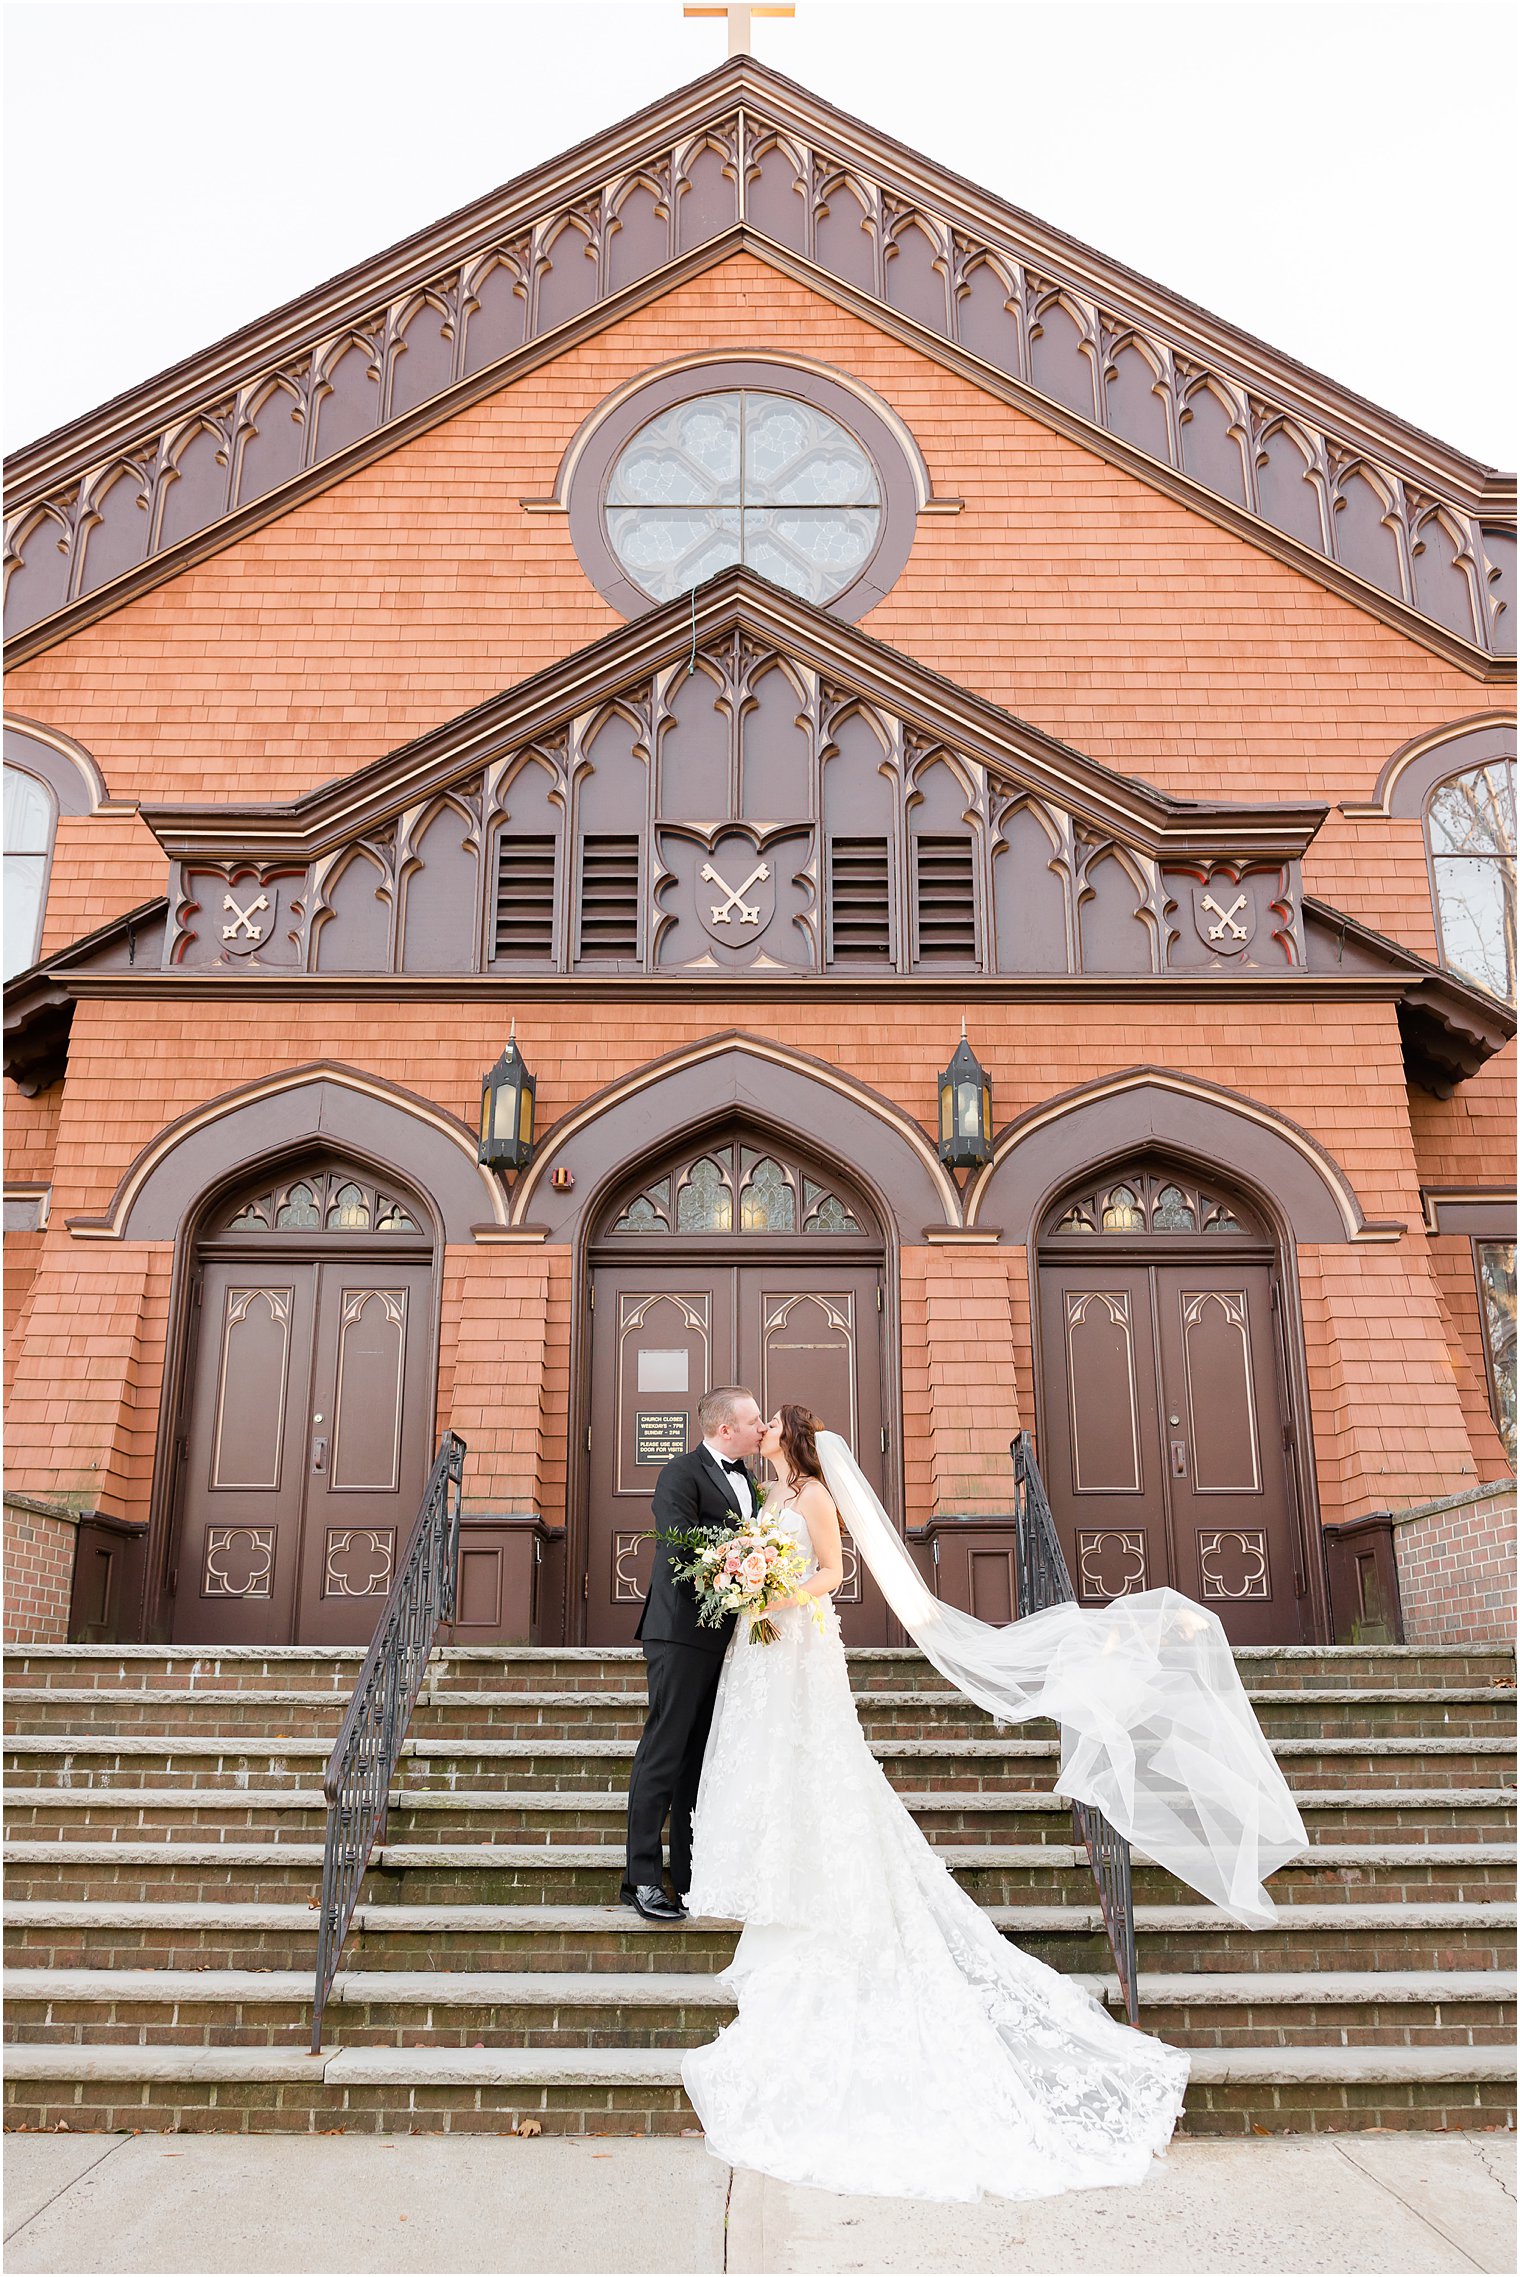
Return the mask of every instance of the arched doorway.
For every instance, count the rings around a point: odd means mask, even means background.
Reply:
[[[223,1189],[204,1212],[194,1246],[182,1399],[174,1447],[177,1468],[170,1577],[172,1641],[199,1644],[367,1644],[425,1483],[432,1453],[436,1335],[435,1227],[421,1198],[390,1176],[328,1152],[312,1152]]]
[[[1149,1155],[1066,1188],[1042,1214],[1038,1242],[1039,1427],[1042,1471],[1080,1601],[1093,1604],[1167,1584],[1212,1608],[1236,1644],[1299,1643],[1311,1633],[1305,1548],[1293,1468],[1293,1430],[1278,1253],[1265,1216],[1231,1187],[1160,1156]]]
[[[848,1438],[885,1504],[893,1504],[884,1383],[886,1299],[885,1240],[877,1214],[858,1185],[774,1136],[736,1125],[687,1143],[622,1180],[596,1218],[589,1255],[590,1342],[586,1434],[587,1504],[578,1584],[588,1645],[631,1642],[652,1556],[650,1498],[661,1465],[697,1441],[696,1402],[712,1383],[746,1382],[768,1414],[785,1401],[804,1401]],[[887,1641],[887,1608],[846,1541],[845,1578],[837,1597],[847,1640],[861,1644]]]

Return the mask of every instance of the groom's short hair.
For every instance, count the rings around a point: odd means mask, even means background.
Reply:
[[[729,1385],[709,1389],[699,1401],[697,1407],[697,1419],[704,1436],[708,1437],[734,1421],[737,1403],[755,1397],[747,1386]]]

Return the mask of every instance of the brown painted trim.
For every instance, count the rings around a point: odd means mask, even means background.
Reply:
[[[1067,1184],[1141,1148],[1189,1162],[1200,1177],[1223,1176],[1272,1198],[1271,1222],[1297,1241],[1341,1242],[1403,1231],[1368,1220],[1350,1180],[1324,1147],[1290,1118],[1237,1090],[1160,1065],[1143,1065],[1072,1088],[1033,1107],[996,1135],[992,1162],[977,1173],[966,1199],[966,1221],[974,1226],[996,1186],[998,1212],[1010,1223],[1012,1245],[1032,1246],[1044,1214]],[[1213,1147],[1205,1147],[1203,1129],[1177,1137],[1146,1128],[1157,1098],[1167,1109],[1186,1105],[1190,1124],[1218,1124]],[[1074,1161],[1077,1117],[1094,1126],[1088,1151]],[[1280,1191],[1285,1183],[1297,1191],[1293,1204]]]
[[[1321,973],[1294,968],[1250,974],[1178,972],[1125,975],[1066,974],[1006,975],[969,973],[954,981],[915,972],[895,975],[890,989],[879,979],[819,973],[800,981],[740,969],[718,974],[542,974],[286,973],[195,974],[157,969],[133,973],[59,974],[78,1001],[146,999],[155,1002],[200,998],[255,1002],[374,998],[465,1002],[476,996],[508,1006],[545,1000],[694,1002],[735,993],[766,1004],[912,999],[957,1006],[966,1001],[1061,1001],[1086,997],[1097,1003],[1146,1001],[1395,1002],[1407,993],[1415,974]],[[1431,967],[1431,978],[1454,979]],[[1508,1009],[1493,999],[1500,1020]]]
[[[240,540],[514,382],[727,258],[741,243],[742,231],[734,227],[638,282],[437,395],[185,538],[5,640],[5,664],[13,669]]]
[[[1191,479],[1183,470],[1156,459],[1118,435],[974,356],[969,350],[929,330],[757,232],[749,232],[745,249],[871,324],[1121,470],[1250,543],[1485,683],[1513,684],[1517,659],[1481,648],[1288,533]],[[1503,518],[1482,508],[1493,522]]]
[[[450,1145],[449,1128],[464,1133],[472,1159],[476,1148],[475,1134],[442,1108],[397,1084],[336,1061],[304,1063],[215,1095],[167,1124],[143,1145],[117,1183],[105,1214],[66,1218],[67,1231],[76,1236],[113,1239],[155,1239],[163,1236],[133,1231],[132,1217],[141,1197],[184,1140],[203,1131],[212,1135],[210,1179],[217,1185],[243,1162],[281,1158],[294,1149],[323,1143],[352,1149],[405,1182],[417,1183],[417,1171],[366,1145],[363,1132],[353,1135],[325,1122],[311,1130],[295,1130],[279,1108],[310,1089],[331,1085],[353,1108],[358,1120],[366,1104],[388,1108],[414,1122],[442,1145]],[[433,1190],[436,1180],[421,1183],[433,1216],[451,1240],[467,1239],[468,1213],[457,1201],[453,1208]],[[259,1108],[257,1144],[218,1165],[215,1134],[233,1135]]]
[[[1426,1229],[1433,1234],[1461,1234],[1490,1239],[1513,1239],[1516,1231],[1516,1193],[1513,1186],[1488,1188],[1421,1188]]]
[[[1323,804],[1186,802],[1093,759],[863,632],[735,565],[675,601],[654,608],[525,681],[347,776],[283,805],[149,804],[143,816],[170,855],[308,859],[450,785],[502,750],[537,740],[689,654],[694,636],[700,646],[738,632],[773,641],[796,661],[892,711],[999,775],[1011,770],[1018,787],[1041,790],[1103,829],[1114,830],[1147,852],[1288,861],[1299,857],[1329,811]]]
[[[530,372],[742,250],[1124,471],[1266,552],[1486,684],[1512,685],[1517,659],[1483,649],[1311,547],[1116,435],[848,284],[741,222],[496,363],[468,377],[250,502],[11,636],[4,653],[12,669],[280,516]],[[547,511],[551,502],[531,501],[524,510]]]
[[[112,801],[100,766],[83,745],[59,731],[17,713],[5,711],[3,722],[4,732],[41,746],[41,755],[14,762],[44,776],[59,799],[60,812],[72,815],[91,814]],[[134,811],[136,802],[128,802]]]
[[[750,56],[730,61],[422,230],[13,455],[10,467],[26,488],[58,480],[139,437],[143,426],[192,410],[205,396],[257,371],[266,361],[358,319],[374,300],[428,282],[440,264],[483,248],[485,238],[507,235],[547,202],[570,201],[659,143],[698,131],[753,103],[760,129],[792,127],[860,159],[912,198],[929,192],[951,217],[995,239],[1002,234],[1022,238],[1035,261],[1066,268],[1072,284],[1115,304],[1115,313],[1173,329],[1320,424],[1330,403],[1341,427],[1388,457],[1402,457],[1426,486],[1444,481],[1473,513],[1499,514],[1511,495],[1511,479],[1223,319],[836,107]]]
[[[660,145],[736,120],[747,152],[758,135],[777,130],[807,139],[826,168],[853,149],[890,203],[893,190],[904,186],[909,204],[927,197],[940,230],[962,226],[1026,266],[1049,267],[1053,281],[1100,301],[1111,323],[1135,322],[1191,361],[1218,362],[1221,376],[1235,389],[1263,388],[1286,413],[1298,413],[1344,449],[1370,446],[1395,481],[1411,475],[1417,491],[1445,491],[1463,512],[1499,519],[1512,504],[1512,483],[1205,312],[840,112],[749,59],[737,60],[531,176],[381,256],[221,344],[221,354],[264,344],[245,378],[291,348],[303,329],[308,349],[332,328],[364,318],[377,290],[407,293],[436,278],[438,262],[461,258],[512,229],[510,194],[536,190],[535,207],[599,187],[606,174],[648,156],[648,137],[657,131]],[[101,441],[108,456],[140,432],[149,385],[17,456],[18,475],[41,475],[117,417],[113,439]],[[214,388],[216,350],[163,375],[157,387],[195,377],[179,416],[192,414]],[[369,289],[359,302],[351,297],[361,279]],[[419,269],[414,258],[424,247],[430,256]]]
[[[858,1110],[873,1140],[881,1132],[878,1157],[890,1144],[898,1158],[905,1203],[910,1193],[921,1212],[926,1196],[938,1199],[949,1224],[958,1218],[960,1198],[924,1129],[884,1094],[817,1057],[766,1037],[730,1028],[632,1068],[568,1110],[537,1144],[533,1162],[515,1184],[512,1203],[514,1221],[521,1222],[530,1206],[546,1213],[551,1231],[570,1223],[581,1229],[595,1221],[593,1194],[601,1194],[609,1159],[626,1170],[630,1159],[676,1146],[719,1121],[768,1118],[750,1103],[750,1083],[802,1087],[805,1105],[825,1128],[845,1108]],[[570,1145],[583,1144],[588,1191],[578,1200],[565,1202],[542,1182]],[[689,1110],[678,1107],[657,1138],[646,1138],[653,1094],[687,1079],[695,1098]],[[606,1142],[613,1118],[635,1109],[641,1126],[635,1148]],[[873,1207],[897,1220],[915,1214],[894,1204],[877,1176],[864,1179]],[[846,1163],[846,1177],[860,1181],[864,1173]],[[799,1127],[810,1134],[815,1123],[803,1117]],[[793,1127],[770,1117],[786,1135]],[[720,1078],[732,1095],[720,1095]]]
[[[1507,730],[1513,739],[1516,715],[1511,711],[1487,711],[1455,719],[1412,737],[1394,751],[1380,770],[1371,800],[1364,804],[1342,800],[1339,811],[1351,819],[1388,819],[1397,811],[1390,801],[1390,792],[1410,762],[1448,743],[1486,729]],[[1418,801],[1406,812],[1419,813]]]

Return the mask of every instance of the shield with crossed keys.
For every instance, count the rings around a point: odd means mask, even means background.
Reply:
[[[243,879],[214,895],[211,910],[223,956],[247,957],[270,949],[275,940],[279,906],[279,887],[260,883],[255,879]]]
[[[715,940],[734,948],[759,939],[770,923],[776,907],[775,866],[749,837],[725,836],[717,841],[711,853],[697,863],[695,880],[696,912],[705,931]]]
[[[1245,887],[1217,875],[1205,884],[1195,884],[1192,889],[1193,920],[1199,937],[1211,952],[1227,957],[1241,954],[1250,944],[1256,928],[1256,909],[1253,897]]]

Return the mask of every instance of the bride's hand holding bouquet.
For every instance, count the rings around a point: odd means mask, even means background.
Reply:
[[[779,1631],[770,1615],[791,1604],[810,1604],[821,1627],[821,1602],[800,1596],[800,1585],[807,1579],[807,1555],[793,1537],[782,1529],[766,1523],[763,1509],[731,1532],[703,1537],[674,1537],[694,1552],[688,1562],[672,1566],[677,1578],[690,1581],[697,1597],[699,1623],[715,1626],[734,1613],[748,1621],[748,1642],[766,1644],[777,1641]]]

